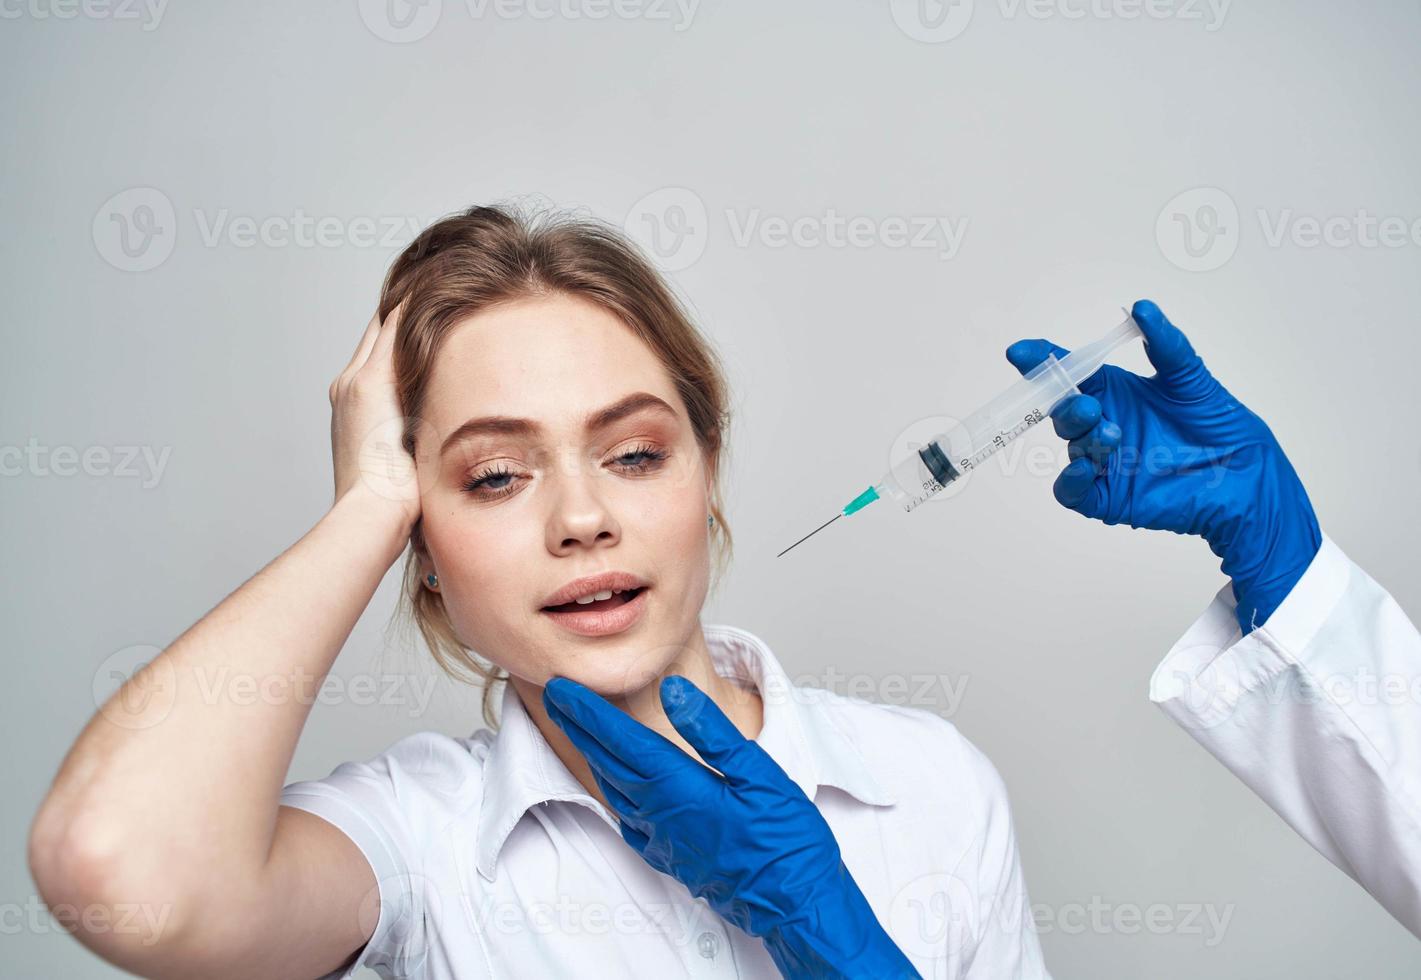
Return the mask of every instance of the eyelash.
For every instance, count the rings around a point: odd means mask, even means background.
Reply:
[[[491,490],[483,490],[489,481],[517,474],[505,469],[501,465],[498,469],[481,473],[466,480],[462,487],[464,491],[491,499],[508,495],[515,489],[513,484]],[[669,453],[648,445],[643,445],[616,456],[617,461],[632,456],[645,456],[645,461],[635,464],[625,464],[626,471],[637,473],[645,472],[656,468],[669,457]]]

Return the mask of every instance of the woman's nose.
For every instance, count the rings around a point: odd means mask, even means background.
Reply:
[[[619,537],[619,528],[605,501],[598,492],[595,472],[588,466],[580,465],[583,461],[572,456],[564,456],[564,462],[556,480],[556,493],[548,523],[549,545],[552,550],[561,551],[580,544],[586,546],[614,541]]]

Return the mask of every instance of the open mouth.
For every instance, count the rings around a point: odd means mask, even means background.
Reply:
[[[600,612],[617,608],[631,601],[641,592],[645,591],[645,587],[639,587],[612,594],[611,598],[596,600],[586,603],[570,602],[557,605],[543,607],[544,612]]]

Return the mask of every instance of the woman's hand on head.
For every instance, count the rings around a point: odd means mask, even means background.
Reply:
[[[402,446],[405,423],[396,389],[392,353],[401,311],[399,306],[381,323],[378,313],[372,317],[349,363],[328,388],[332,408],[331,431],[336,501],[353,491],[366,492],[374,499],[388,503],[410,528],[421,514],[421,499],[415,459]]]

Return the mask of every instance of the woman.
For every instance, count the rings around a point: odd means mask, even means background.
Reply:
[[[32,865],[50,905],[132,895],[172,905],[161,942],[80,931],[84,943],[123,968],[153,976],[346,976],[363,964],[388,977],[778,975],[767,945],[724,922],[676,880],[651,868],[625,841],[585,758],[548,714],[541,691],[557,675],[584,686],[689,751],[656,693],[663,676],[683,674],[810,799],[837,841],[844,874],[877,917],[848,947],[886,950],[878,924],[925,975],[995,978],[1044,976],[1003,783],[989,761],[941,717],[793,687],[765,641],[741,629],[699,622],[713,564],[731,545],[718,502],[728,396],[716,359],[653,269],[617,234],[593,222],[534,219],[482,206],[430,226],[391,267],[376,315],[331,391],[336,498],[331,511],[305,536],[190,629],[99,712],[70,754],[32,832]],[[450,672],[484,679],[487,697],[504,678],[499,726],[461,739],[425,731],[402,739],[371,761],[344,763],[325,779],[281,785],[310,705],[296,699],[237,704],[201,698],[204,674],[232,665],[261,676],[324,675],[384,573],[408,544],[405,595],[436,659]]]

